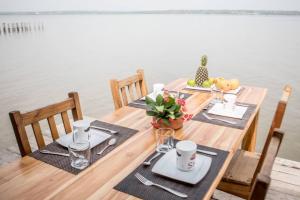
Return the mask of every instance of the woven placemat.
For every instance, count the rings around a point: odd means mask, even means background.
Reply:
[[[228,155],[228,152],[221,150],[200,145],[198,145],[198,149],[216,152],[219,155],[215,156],[211,156],[212,160],[211,168],[204,178],[198,183],[194,185],[189,184],[181,182],[158,175],[150,172],[154,165],[163,155],[153,161],[151,166],[146,167],[142,165],[142,164],[138,167],[117,185],[113,188],[120,191],[134,196],[146,200],[182,200],[182,198],[176,196],[159,188],[151,186],[146,186],[139,182],[135,176],[134,176],[137,172],[148,179],[158,184],[160,184],[184,193],[189,197],[185,199],[194,200],[198,200],[203,198],[211,186],[213,182],[218,174],[222,166]],[[155,153],[149,156],[146,160],[152,157]]]
[[[139,99],[137,100],[136,100],[128,104],[128,106],[142,109],[147,109],[146,103],[145,100],[141,100]],[[186,99],[188,98],[193,94],[184,93],[180,92],[180,94],[184,94],[184,98],[182,99]],[[172,92],[176,92],[174,91],[168,91],[172,93]]]
[[[202,110],[192,118],[192,120],[204,122],[219,125],[234,128],[240,129],[244,129],[249,119],[255,110],[256,109],[256,105],[253,104],[239,103],[238,102],[235,104],[248,107],[247,110],[243,116],[243,118],[241,119],[232,118],[228,117],[221,116],[209,114],[207,113],[210,108],[214,105],[214,103],[210,103],[208,107],[206,109]],[[203,116],[203,113],[205,113],[210,116],[213,117],[221,119],[228,120],[234,122],[236,122],[236,124],[232,124],[217,120],[210,120]]]
[[[110,147],[100,155],[97,155],[97,152],[101,151],[107,144],[107,142],[104,142],[98,145],[91,149],[91,165],[98,160],[120,145],[132,136],[138,132],[138,130],[131,129],[126,127],[124,127],[117,125],[111,124],[104,122],[96,120],[91,123],[91,125],[105,128],[113,130],[118,131],[118,133],[112,136],[117,138],[117,143],[113,146]],[[38,151],[36,151],[29,155],[29,156],[33,157],[38,160],[40,160],[46,163],[71,173],[73,174],[77,174],[86,169],[81,170],[73,168],[70,164],[70,160],[69,157],[66,157],[54,155],[43,154]],[[63,153],[68,153],[68,149],[62,146],[55,142],[53,142],[46,146],[44,149],[51,151]],[[109,134],[111,133],[106,132]]]

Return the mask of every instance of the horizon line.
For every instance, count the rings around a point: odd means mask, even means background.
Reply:
[[[58,15],[91,14],[217,14],[240,15],[300,15],[300,11],[294,10],[243,10],[245,9],[237,10],[214,10],[207,9],[203,10],[147,10],[133,11],[135,10],[129,11],[116,11],[112,10],[108,11],[88,10],[85,11],[81,10],[62,10],[40,11],[0,11],[0,15],[55,15],[60,14]]]

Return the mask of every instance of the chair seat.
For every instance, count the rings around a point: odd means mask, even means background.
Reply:
[[[250,186],[259,160],[260,156],[258,153],[245,151],[243,150],[238,150],[235,154],[227,169],[227,170],[224,175],[222,181],[234,183],[247,186]]]

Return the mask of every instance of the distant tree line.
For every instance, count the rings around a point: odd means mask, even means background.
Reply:
[[[8,22],[2,22],[0,25],[0,35],[20,34],[22,33],[39,31],[43,31],[44,29],[44,24],[40,22],[36,23],[22,22],[12,22],[6,23]]]

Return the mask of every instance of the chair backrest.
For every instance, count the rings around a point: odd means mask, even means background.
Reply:
[[[148,94],[147,84],[145,79],[144,72],[142,69],[138,69],[140,70],[137,70],[137,74],[134,75],[122,80],[118,80],[114,79],[110,81],[111,90],[114,103],[115,109],[116,110],[124,106],[127,106],[130,101],[129,100],[127,96],[129,95],[130,100],[133,101],[142,97]],[[136,93],[133,93],[135,89]]]
[[[25,127],[31,124],[36,139],[37,145],[39,149],[45,147],[45,143],[41,129],[39,121],[47,119],[50,129],[53,141],[59,138],[58,130],[57,129],[54,116],[60,114],[63,122],[64,128],[66,133],[70,133],[72,130],[69,119],[67,111],[71,109],[74,121],[83,119],[79,100],[79,96],[77,92],[72,92],[68,94],[69,98],[61,102],[57,103],[25,113],[21,113],[20,111],[13,111],[9,113],[9,114],[14,131],[21,155],[24,156],[31,153],[31,148],[26,131]]]
[[[257,167],[255,171],[254,176],[255,177],[260,171],[266,155],[267,151],[269,147],[270,142],[274,132],[275,127],[276,128],[280,128],[282,123],[282,122],[285,112],[289,97],[290,97],[292,89],[291,86],[287,85],[286,85],[283,90],[281,98],[279,102],[278,103],[273,119],[268,135],[261,154],[260,159],[258,163]]]
[[[274,162],[280,147],[284,134],[284,133],[277,129],[274,129],[273,132],[267,152],[260,171],[255,178],[253,183],[252,185],[251,192],[248,199],[251,200],[261,200],[265,199],[271,180],[270,176]]]

